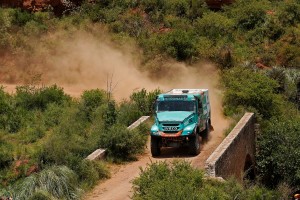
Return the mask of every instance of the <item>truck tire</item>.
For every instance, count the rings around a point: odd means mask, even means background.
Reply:
[[[156,137],[151,137],[151,153],[153,157],[158,156],[159,156],[161,152],[160,149],[160,143],[159,145],[160,139]]]
[[[206,141],[208,140],[208,136],[210,132],[210,129],[211,125],[210,120],[207,120],[206,122],[206,126],[205,130],[201,132],[201,136],[205,142]]]
[[[191,155],[198,155],[200,152],[200,144],[199,135],[197,134],[195,134],[195,136],[190,137],[189,144],[189,151]]]

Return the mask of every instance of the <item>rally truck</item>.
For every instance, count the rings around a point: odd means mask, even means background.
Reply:
[[[173,89],[168,92],[158,95],[154,104],[155,119],[155,123],[151,128],[150,134],[151,136],[151,150],[152,156],[159,156],[161,152],[161,147],[173,147],[188,146],[189,153],[193,155],[198,155],[200,152],[200,136],[203,138],[207,137],[210,131],[211,123],[211,112],[208,89]]]

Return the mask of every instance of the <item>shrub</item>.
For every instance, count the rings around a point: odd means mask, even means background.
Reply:
[[[8,29],[12,26],[13,22],[12,11],[11,9],[6,9],[0,8],[0,30],[4,32],[8,31]]]
[[[48,104],[52,103],[61,104],[65,101],[69,101],[70,97],[64,93],[63,89],[58,87],[57,85],[53,85],[48,87],[44,87],[38,88],[34,86],[26,85],[28,86],[18,86],[16,89],[16,105],[28,110],[37,109],[45,110]]]
[[[105,93],[103,90],[95,89],[93,90],[84,91],[81,97],[82,105],[82,109],[89,121],[92,121],[93,115],[96,109],[104,103],[105,99]]]
[[[141,116],[142,116],[142,112],[139,108],[137,104],[130,102],[126,101],[122,101],[119,107],[118,113],[117,120],[118,123],[123,124],[127,126],[128,126],[131,124]]]
[[[129,131],[126,126],[118,124],[114,124],[108,131],[100,133],[100,146],[104,148],[107,148],[108,153],[108,157],[110,157],[114,160],[116,161],[121,160],[128,160],[134,158],[134,156],[138,153],[142,152],[143,151],[147,140],[146,133],[142,134],[136,131]]]
[[[171,1],[166,1],[166,12],[170,14],[172,14],[176,16],[183,17],[187,17],[189,13],[190,6],[190,2],[186,0],[175,0]]]
[[[96,161],[82,160],[79,164],[74,170],[76,171],[80,181],[82,182],[81,184],[88,188],[93,186],[101,179],[108,178],[110,174],[108,169],[104,163],[100,161]]]
[[[192,57],[197,55],[196,44],[196,39],[195,34],[191,31],[178,30],[174,30],[162,36],[161,39],[160,48],[161,52],[165,52],[170,56],[180,61],[191,59]]]
[[[35,112],[31,112],[30,115],[31,113],[30,119],[26,119],[29,121],[23,123],[27,125],[26,126],[22,128],[19,132],[20,135],[22,135],[22,143],[27,144],[33,143],[40,139],[44,137],[46,133],[46,129],[45,124],[44,117],[41,111],[37,111]]]
[[[21,127],[21,113],[20,109],[14,108],[13,103],[13,97],[4,92],[3,87],[0,87],[0,129],[6,130],[7,131],[11,133],[17,132]]]
[[[191,2],[191,6],[189,14],[189,18],[193,20],[193,19],[197,19],[198,17],[202,17],[202,15],[206,12],[208,12],[208,8],[206,4],[205,0],[192,0]]]
[[[102,116],[104,120],[104,126],[107,130],[108,129],[113,125],[114,125],[117,119],[117,112],[116,105],[115,101],[111,100],[106,104],[103,108],[104,108],[103,116]]]
[[[12,111],[9,100],[9,96],[4,92],[4,88],[2,87],[0,87],[0,128],[5,129],[5,128],[7,125],[8,118],[10,115]]]
[[[148,13],[152,12],[152,13],[156,11],[162,10],[166,9],[165,8],[166,1],[164,0],[141,0],[140,3],[144,10]]]
[[[126,32],[129,36],[138,38],[142,33],[144,28],[145,28],[145,24],[142,15],[142,13],[136,12],[138,13],[127,12],[123,14],[121,19],[120,20],[123,24],[123,32]]]
[[[19,9],[16,9],[14,13],[14,18],[13,22],[14,24],[19,26],[23,26],[28,22],[32,20],[34,20],[34,14],[31,13],[27,11]]]
[[[203,183],[203,176],[202,172],[191,167],[191,165],[185,161],[178,161],[173,163],[170,167],[166,162],[162,162],[154,163],[148,166],[145,170],[141,170],[140,177],[136,178],[133,183],[134,192],[133,199],[193,199],[197,197],[199,189]]]
[[[9,166],[9,165],[14,159],[14,148],[12,144],[6,141],[4,137],[4,133],[0,132],[0,167],[3,168]]]
[[[24,34],[28,36],[37,36],[39,35],[43,32],[47,31],[47,26],[37,23],[39,22],[34,21],[31,21],[27,22],[23,29],[24,30]]]
[[[283,44],[281,43],[282,46],[280,47],[278,51],[279,63],[284,66],[290,68],[299,68],[300,64],[300,58],[299,47],[295,45],[291,44],[287,44],[285,43]]]
[[[281,114],[280,105],[281,107],[282,101],[281,96],[275,93],[277,86],[279,85],[275,81],[269,78],[265,75],[261,73],[258,73],[244,67],[235,67],[228,70],[225,70],[222,76],[222,81],[226,89],[224,96],[225,110],[226,115],[233,115],[237,110],[241,106],[245,108],[250,111],[255,111],[260,114],[263,118],[268,119],[273,116],[277,116]]]
[[[300,22],[300,7],[299,2],[298,2],[295,0],[287,0],[289,1],[281,2],[280,7],[281,8],[279,12],[279,18],[283,26],[295,25]]]
[[[60,122],[65,109],[67,109],[67,105],[64,104],[60,106],[55,103],[49,103],[46,110],[45,110],[43,114],[45,121],[45,125],[48,129],[53,128],[59,124]]]
[[[79,198],[80,191],[78,188],[78,184],[76,175],[73,171],[68,168],[64,166],[54,166],[32,175],[26,178],[21,182],[15,186],[13,197],[15,199],[26,200],[24,199],[36,198],[41,195],[46,196],[51,196],[52,198],[74,200]]]
[[[39,157],[41,157],[42,162],[49,164],[60,164],[66,165],[70,167],[80,160],[86,157],[90,153],[97,148],[100,133],[104,128],[104,122],[102,118],[102,113],[95,115],[95,119],[90,124],[84,115],[83,115],[79,108],[79,104],[75,104],[71,106],[62,110],[62,112],[59,124],[50,131],[49,137],[45,138],[43,143],[43,147]]]
[[[153,103],[155,102],[156,98],[156,96],[162,92],[158,89],[154,90],[155,91],[147,92],[144,88],[139,91],[135,92],[132,93],[130,97],[131,101],[133,101],[137,106],[140,112],[144,115],[149,115],[153,113]]]
[[[234,25],[233,21],[222,14],[221,13],[209,12],[210,13],[205,13],[202,18],[198,18],[195,23],[195,27],[198,34],[204,37],[206,37],[212,40],[213,41],[215,41],[224,37],[227,37],[231,35],[233,30],[233,25]]]
[[[152,163],[146,167],[146,169],[141,169],[140,176],[134,179],[133,184],[133,199],[138,200],[144,199],[148,200],[163,199],[168,199],[172,200],[181,199],[218,199],[231,200],[232,198],[239,199],[262,199],[271,200],[278,197],[279,199],[279,194],[273,191],[268,190],[262,187],[255,187],[245,188],[234,180],[229,180],[225,182],[221,182],[216,180],[206,179],[203,178],[203,172],[194,168],[186,161],[175,161],[171,164],[167,164],[166,162],[160,162]]]
[[[266,124],[263,128],[263,130],[258,139],[258,144],[257,161],[258,171],[261,177],[263,182],[267,185],[272,187],[276,187],[279,183],[283,182],[287,183],[292,186],[298,186],[300,183],[300,166],[299,159],[300,153],[297,142],[298,140],[298,135],[300,130],[299,117],[294,118],[290,116],[286,116],[279,119],[273,119]]]
[[[264,1],[247,0],[245,1],[240,0],[233,4],[233,8],[228,9],[228,13],[231,18],[233,18],[235,22],[237,27],[246,30],[250,30],[260,26],[265,22],[266,17],[266,13],[270,6],[269,2],[264,0]]]

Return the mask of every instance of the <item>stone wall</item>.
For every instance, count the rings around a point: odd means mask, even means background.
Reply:
[[[242,180],[246,174],[249,178],[253,178],[254,174],[255,158],[255,143],[256,139],[255,128],[255,118],[253,113],[246,113],[234,128],[218,147],[207,160],[205,164],[206,172],[208,176],[213,177],[221,177],[225,179],[233,176],[237,178],[238,180]]]
[[[105,158],[106,150],[107,149],[98,148],[100,149],[97,149],[89,155],[86,158],[86,159],[91,160],[100,160]],[[150,116],[143,116],[141,117],[129,126],[128,125],[127,129],[131,130],[136,128],[137,127],[141,124],[145,122],[146,120],[150,118]]]

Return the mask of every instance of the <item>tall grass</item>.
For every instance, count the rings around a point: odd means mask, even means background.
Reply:
[[[26,178],[15,187],[13,194],[13,198],[16,199],[24,200],[32,198],[38,194],[43,193],[48,195],[53,198],[58,199],[75,200],[80,198],[81,191],[78,187],[78,184],[76,174],[71,170],[65,166],[53,166],[40,172],[32,175]]]

